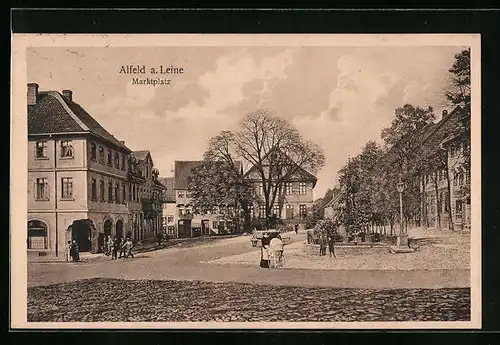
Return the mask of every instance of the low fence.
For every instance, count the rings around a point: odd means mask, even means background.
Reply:
[[[360,255],[378,253],[382,254],[384,253],[388,253],[390,246],[384,243],[360,243],[356,245],[352,244],[343,243],[339,243],[335,245],[335,254]],[[305,242],[304,243],[303,249],[306,254],[315,256],[319,256],[320,252],[320,245],[316,244],[309,244]],[[327,255],[329,255],[328,250],[327,251]]]

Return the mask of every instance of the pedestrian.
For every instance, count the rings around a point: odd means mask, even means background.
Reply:
[[[119,253],[119,258],[125,257],[125,250],[123,246],[125,242],[125,240],[124,238],[120,238],[119,241],[118,245]]]
[[[130,238],[127,238],[125,244],[124,242],[123,247],[125,250],[125,256],[123,257],[128,258],[130,255],[133,259],[134,256],[132,252],[132,250],[134,246]]]
[[[298,234],[299,227],[298,223],[296,224],[295,225],[295,233]]]
[[[269,247],[270,241],[269,236],[267,232],[265,232],[261,240],[261,256],[260,267],[265,268],[269,268]]]
[[[70,254],[72,254],[71,250],[72,246],[72,242],[71,241],[67,241],[66,248],[66,261],[69,262],[72,260],[72,255]]]
[[[331,234],[330,235],[328,238],[328,245],[330,257],[333,255],[334,258],[336,258],[335,249],[335,233]]]
[[[271,266],[275,268],[278,267],[282,267],[283,261],[283,246],[284,248],[283,242],[280,235],[276,236],[270,240],[270,244],[269,246],[272,260],[272,264]]]
[[[79,247],[77,242],[75,241],[77,240],[73,240],[71,246],[71,252],[72,260],[73,262],[77,262],[80,261],[79,252]]]
[[[326,239],[322,233],[319,238],[320,252],[319,256],[325,256],[326,254],[326,246],[327,244]]]
[[[158,247],[161,248],[162,238],[162,233],[160,232],[158,232],[156,236],[157,241],[158,243]]]
[[[120,239],[117,237],[116,237],[113,242],[112,253],[112,260],[117,259],[119,248],[120,250]]]
[[[111,235],[108,237],[107,246],[108,255],[110,255],[112,252],[114,241],[112,236]]]

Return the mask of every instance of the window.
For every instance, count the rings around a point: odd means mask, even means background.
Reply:
[[[219,207],[218,206],[214,206],[213,209],[213,214],[217,214],[215,215],[219,214]]]
[[[125,170],[126,168],[126,160],[124,155],[121,155],[121,170]]]
[[[258,192],[257,190],[258,195],[264,195],[264,188],[263,183],[259,183],[258,188]]]
[[[229,217],[233,217],[234,215],[234,208],[233,206],[229,206],[228,209],[228,215]]]
[[[192,198],[192,192],[186,192],[186,198]]]
[[[173,223],[174,221],[174,216],[172,215],[168,215],[167,218],[167,223]]]
[[[179,199],[180,198],[184,198],[185,196],[185,195],[184,191],[179,191],[178,194]]]
[[[278,205],[273,205],[273,215],[277,215],[275,216],[279,217],[280,206]]]
[[[101,146],[99,146],[99,161],[100,163],[104,163],[105,161],[105,157],[104,148]]]
[[[464,176],[463,172],[459,172],[461,173],[458,173],[458,184],[459,186],[463,186],[464,182]]]
[[[119,168],[120,167],[120,163],[119,154],[115,152],[114,155],[114,164],[115,168]]]
[[[175,226],[168,226],[167,229],[168,234],[171,235],[175,235]]]
[[[67,178],[62,178],[62,199],[72,199],[73,197],[73,178],[69,177],[65,177]]]
[[[97,199],[97,188],[96,179],[92,178],[91,183],[91,200],[96,201]]]
[[[266,210],[265,205],[260,205],[259,208],[259,218],[263,219],[264,218],[266,217]]]
[[[289,219],[293,219],[294,217],[294,210],[293,205],[288,205],[290,204],[286,205],[286,218]]]
[[[293,183],[286,183],[285,186],[285,194],[288,195],[292,195],[293,193]]]
[[[122,202],[125,203],[127,199],[126,198],[126,189],[125,184],[122,184]]]
[[[28,228],[27,249],[48,249],[48,241],[47,226],[44,222],[36,220],[31,220],[33,221],[28,221]]]
[[[107,164],[111,166],[112,165],[112,161],[113,157],[112,152],[111,150],[108,150],[107,163]]]
[[[36,157],[37,159],[41,159],[48,158],[47,151],[47,142],[43,141],[41,142],[36,142]]]
[[[66,158],[73,158],[74,156],[74,152],[72,144],[72,141],[61,141],[61,157]]]
[[[108,202],[112,202],[113,200],[113,187],[112,182],[108,182]]]
[[[119,191],[119,185],[117,182],[115,185],[115,193],[114,191],[115,202],[119,203],[120,200],[119,199],[120,194]]]
[[[299,184],[299,194],[301,195],[305,195],[306,193],[306,183],[302,182],[300,183]]]
[[[254,210],[254,206],[248,206],[248,211],[251,218],[254,218],[255,217]]]
[[[102,201],[104,201],[105,191],[104,181],[102,180],[100,180],[99,193],[101,202]]]
[[[448,191],[445,191],[444,194],[444,212],[449,212],[449,195]]]
[[[456,172],[454,172],[453,177],[453,185],[456,186],[457,186],[458,178],[458,173]]]
[[[127,186],[129,187],[128,190],[128,200],[131,201],[132,199],[132,185],[131,183]]]
[[[307,215],[307,206],[302,204],[303,205],[299,205],[299,216],[305,218]]]
[[[97,151],[96,144],[92,142],[91,143],[91,159],[95,161],[97,158]]]
[[[462,201],[460,200],[456,200],[455,208],[456,214],[456,218],[462,218]]]
[[[46,178],[37,178],[36,181],[36,192],[35,196],[36,200],[49,200],[48,187],[48,179]]]

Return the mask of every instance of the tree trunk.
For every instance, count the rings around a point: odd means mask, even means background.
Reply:
[[[425,217],[425,178],[423,175],[421,178],[422,191],[421,194],[421,204],[420,224],[418,224],[422,227],[426,228]]]

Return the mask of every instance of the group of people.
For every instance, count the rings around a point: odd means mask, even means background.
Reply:
[[[274,268],[279,267],[283,267],[284,263],[283,250],[284,245],[281,237],[279,234],[271,239],[268,233],[264,233],[261,242],[261,256],[260,267],[264,268],[268,268],[272,267]]]
[[[66,261],[69,262],[76,262],[80,261],[79,248],[78,244],[75,239],[67,242],[66,251]]]
[[[319,239],[320,251],[319,255],[322,256],[326,256],[326,250],[328,246],[328,248],[330,257],[332,257],[336,258],[335,249],[335,233],[331,233],[326,236],[322,235],[320,235]]]
[[[106,242],[104,251],[105,255],[111,255],[112,260],[119,258],[123,258],[134,257],[132,250],[134,245],[130,238],[115,237],[109,236]]]

